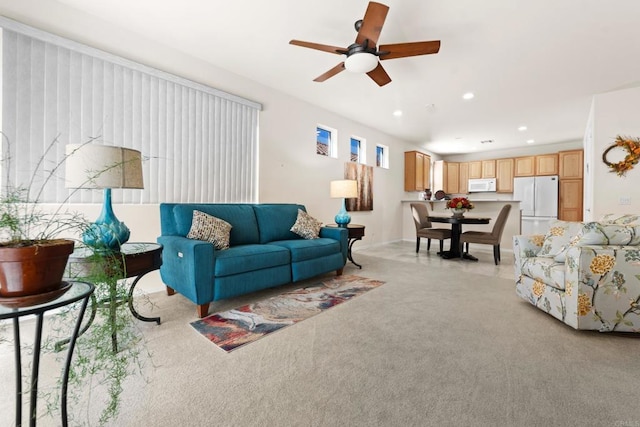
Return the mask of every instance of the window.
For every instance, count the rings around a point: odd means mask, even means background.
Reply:
[[[362,138],[356,136],[352,136],[350,140],[350,161],[362,164],[366,164],[366,141]]]
[[[388,169],[388,147],[387,147],[383,145],[376,145],[376,166]]]
[[[323,125],[318,125],[316,131],[317,138],[316,145],[316,153],[320,155],[337,158],[337,132],[336,130]]]
[[[58,136],[65,142],[83,143],[91,139],[141,151],[146,160],[143,164],[145,190],[126,189],[113,193],[114,203],[205,202],[257,202],[258,193],[258,114],[261,109],[260,104],[98,50],[39,30],[16,24],[0,17],[0,47],[2,75],[1,102],[13,108],[2,108],[0,120],[2,131],[11,142],[9,156],[16,166],[35,164],[42,155],[46,146]],[[62,178],[47,182],[41,200],[49,203],[64,200],[70,195]],[[102,203],[102,194],[96,191],[76,192],[69,200],[73,203]],[[59,165],[65,153],[64,145],[46,152],[45,164]],[[12,167],[10,179],[17,183],[28,182],[31,172],[26,167]]]

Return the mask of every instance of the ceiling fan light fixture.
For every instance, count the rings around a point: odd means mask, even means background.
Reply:
[[[347,70],[351,72],[358,73],[366,73],[371,71],[377,67],[378,63],[378,58],[376,55],[366,52],[358,52],[360,53],[355,53],[346,58],[344,65]]]

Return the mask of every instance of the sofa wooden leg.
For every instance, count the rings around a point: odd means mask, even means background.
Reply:
[[[416,242],[416,253],[420,252],[419,251],[420,245],[420,237],[417,237]]]
[[[203,304],[197,305],[197,314],[199,318],[203,318],[207,316],[208,315],[209,307],[210,303],[207,303]]]
[[[341,269],[336,270],[336,274],[337,276],[341,276],[343,273],[343,268],[339,268]]]
[[[431,250],[430,249],[431,244],[431,240],[429,237],[427,240],[427,251]]]
[[[166,286],[166,291],[167,295],[169,295],[170,296],[175,294],[177,292],[174,289],[168,286]]]

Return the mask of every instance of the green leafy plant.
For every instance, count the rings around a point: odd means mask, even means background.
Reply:
[[[128,376],[142,373],[146,360],[150,359],[137,323],[127,306],[129,296],[123,257],[119,252],[106,252],[102,249],[87,258],[87,268],[77,272],[67,272],[66,277],[71,280],[79,280],[93,283],[95,288],[90,307],[85,317],[83,332],[76,342],[73,361],[70,368],[69,387],[69,400],[86,407],[95,403],[102,405],[98,423],[103,426],[118,415],[123,387]],[[9,139],[0,132],[4,148],[1,164],[4,179],[0,191],[0,247],[15,248],[38,244],[60,236],[76,240],[76,248],[93,252],[95,248],[86,247],[78,240],[79,236],[91,229],[91,223],[80,213],[68,210],[65,204],[77,190],[72,190],[66,198],[53,209],[42,210],[40,201],[46,184],[58,177],[67,155],[59,163],[48,169],[44,166],[46,155],[62,142],[57,138],[49,143],[33,170],[29,182],[22,184],[12,182],[10,176]],[[43,345],[43,350],[54,354],[56,358],[63,359],[67,351],[61,352],[65,345],[65,338],[70,338],[79,306],[71,305],[60,310],[52,319],[52,335]],[[60,387],[51,391],[39,390],[44,400],[49,414],[59,411]],[[93,424],[88,419],[84,422],[80,421],[82,417],[72,408],[69,415],[73,420],[72,425]],[[89,180],[96,178],[107,170],[93,172]],[[92,138],[82,145],[95,141],[99,138]],[[9,339],[0,337],[1,344]]]

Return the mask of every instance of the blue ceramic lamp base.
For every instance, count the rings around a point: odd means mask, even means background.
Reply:
[[[118,220],[113,211],[111,200],[111,188],[104,189],[104,199],[101,213],[97,220],[88,227],[82,235],[83,241],[86,245],[98,252],[118,251],[123,243],[127,242],[130,236],[130,231],[124,223]]]
[[[345,227],[349,224],[351,220],[350,216],[346,210],[346,199],[342,199],[342,204],[341,209],[338,213],[334,218],[335,222],[338,226]]]

